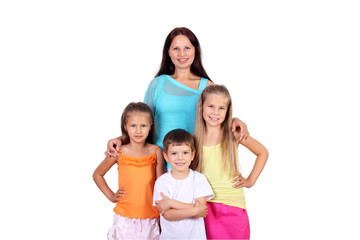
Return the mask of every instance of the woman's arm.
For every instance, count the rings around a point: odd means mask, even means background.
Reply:
[[[118,155],[120,151],[120,147],[122,144],[121,140],[121,136],[118,137],[110,140],[109,139],[107,146],[107,150],[104,154],[107,156],[105,157],[118,157]]]
[[[165,171],[164,164],[165,166],[164,161],[162,151],[160,147],[156,150],[157,163],[156,168],[156,178],[160,177]]]
[[[247,126],[244,122],[237,118],[233,118],[232,123],[232,131],[235,137],[235,138],[238,142],[242,140],[246,140],[250,135],[248,131]]]
[[[267,161],[268,157],[268,152],[266,148],[259,142],[253,138],[249,136],[247,140],[243,140],[239,142],[241,144],[247,148],[253,153],[256,155],[256,159],[253,168],[251,172],[247,178],[242,177],[241,174],[239,176],[232,180],[233,183],[237,183],[232,187],[237,188],[245,187],[249,188],[253,186],[256,182],[264,167]]]
[[[95,170],[93,174],[93,178],[96,184],[104,195],[112,202],[114,202],[121,201],[119,197],[124,197],[125,191],[126,190],[122,188],[118,189],[116,193],[113,192],[109,187],[105,179],[104,180],[104,176],[111,167],[116,163],[118,158],[112,157],[106,157]]]

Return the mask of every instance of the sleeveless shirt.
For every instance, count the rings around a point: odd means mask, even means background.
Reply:
[[[222,165],[222,161],[221,144],[213,146],[203,146],[203,158],[204,164],[202,173],[205,175],[211,186],[215,195],[209,202],[215,202],[246,209],[246,204],[244,192],[243,188],[233,188],[234,183],[231,182],[233,178],[230,176],[230,172],[224,173]]]
[[[133,157],[120,153],[120,156],[118,160],[118,184],[119,188],[124,187],[126,192],[125,197],[122,198],[122,201],[118,201],[114,209],[115,213],[128,218],[159,218],[159,212],[157,208],[153,206],[153,194],[156,177],[156,164],[157,162],[156,151],[159,147],[158,145],[152,154],[142,157]]]

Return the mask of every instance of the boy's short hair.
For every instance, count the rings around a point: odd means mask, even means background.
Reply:
[[[166,134],[163,140],[163,150],[166,154],[167,153],[168,147],[171,145],[180,145],[184,144],[189,146],[190,147],[192,152],[196,151],[195,150],[195,141],[193,135],[192,135],[188,132],[182,129],[176,129],[171,131]]]

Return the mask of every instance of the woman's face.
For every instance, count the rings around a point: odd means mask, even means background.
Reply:
[[[176,68],[180,69],[189,68],[190,68],[194,60],[195,56],[195,48],[187,37],[183,35],[179,35],[175,37],[174,37],[169,48],[168,52],[171,59]]]

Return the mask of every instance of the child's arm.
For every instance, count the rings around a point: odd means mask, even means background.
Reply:
[[[171,199],[161,192],[160,194],[162,198],[161,200],[156,200],[155,203],[157,206],[159,210],[159,212],[163,215],[167,210],[172,209],[180,209],[191,208],[195,206],[195,204],[181,202],[173,199]]]
[[[118,158],[116,157],[106,157],[95,170],[93,174],[93,178],[95,182],[104,195],[112,202],[122,201],[118,198],[123,197],[124,197],[125,189],[122,188],[118,189],[116,193],[113,192],[109,187],[104,178],[104,176],[111,167],[116,163]]]
[[[165,171],[164,162],[162,151],[160,147],[156,150],[157,163],[156,168],[156,178],[160,177]]]
[[[206,217],[208,211],[207,210],[206,201],[207,197],[205,196],[206,197],[201,197],[196,199],[196,204],[191,207],[180,209],[176,209],[172,208],[166,211],[163,215],[163,216],[166,220],[173,221],[181,220],[194,217],[196,218],[199,217]]]
[[[245,178],[240,175],[231,181],[234,183],[236,182],[237,183],[232,186],[235,188],[239,188],[244,187],[249,188],[253,186],[256,182],[264,167],[267,161],[268,157],[268,152],[266,148],[259,142],[253,138],[249,136],[247,140],[243,140],[239,142],[241,144],[247,148],[253,153],[257,156],[252,170],[248,177],[249,178]]]

